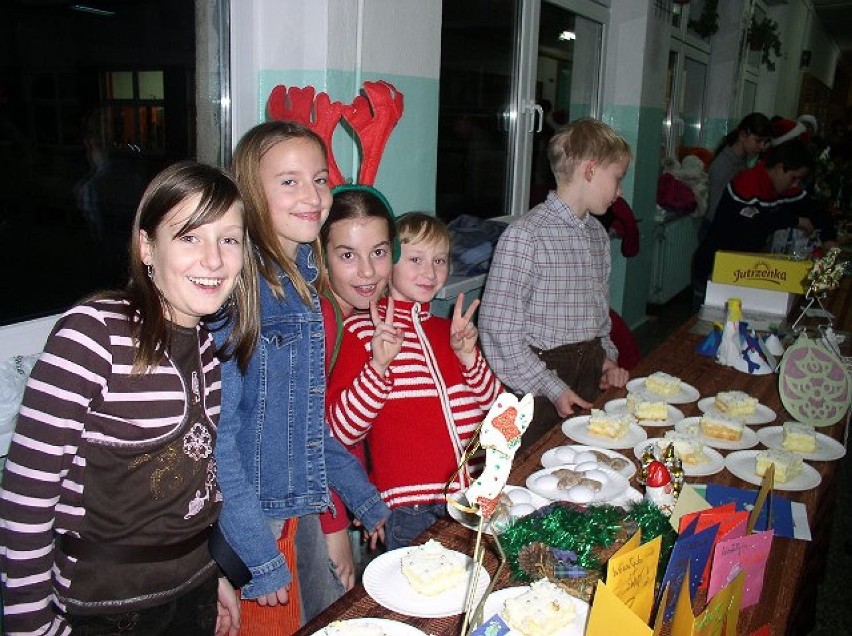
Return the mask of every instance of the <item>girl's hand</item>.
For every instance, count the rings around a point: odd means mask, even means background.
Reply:
[[[477,299],[473,301],[466,312],[462,315],[462,309],[464,302],[464,294],[460,293],[455,305],[450,330],[450,339],[451,345],[457,356],[464,367],[472,366],[476,358],[476,345],[478,337],[478,329],[472,322],[473,315],[481,302]]]
[[[217,603],[217,617],[215,631],[215,636],[235,636],[239,633],[240,627],[240,603],[233,588],[225,577],[220,577],[218,582]]]
[[[375,301],[370,302],[370,315],[375,329],[371,343],[372,357],[370,364],[380,375],[384,375],[389,365],[400,351],[404,340],[403,333],[393,325],[394,307],[394,300],[389,297],[385,318],[381,320]]]
[[[345,590],[348,591],[354,587],[355,581],[355,570],[354,559],[350,542],[348,527],[330,534],[326,534],[325,538],[329,556],[334,566],[337,575]]]
[[[269,606],[286,605],[289,601],[289,596],[288,591],[289,585],[280,588],[276,591],[257,598],[256,601],[261,606]]]

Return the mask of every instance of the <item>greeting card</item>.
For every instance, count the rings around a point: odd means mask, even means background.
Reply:
[[[674,545],[662,582],[663,588],[671,582],[671,590],[678,590],[677,594],[670,594],[665,611],[665,620],[669,620],[675,610],[675,604],[680,596],[681,584],[688,570],[690,574],[688,582],[689,596],[693,598],[700,582],[702,574],[709,558],[718,530],[718,524],[696,533],[697,517],[693,522],[677,540]]]
[[[654,590],[661,547],[662,537],[658,536],[653,540],[626,553],[621,550],[607,561],[607,585],[610,590],[645,623],[649,623],[654,599]]]
[[[611,636],[615,634],[622,636],[653,636],[653,630],[639,618],[628,606],[624,604],[606,584],[599,580],[596,587],[593,601],[590,610],[585,636]]]
[[[709,585],[708,598],[712,598],[742,570],[745,576],[743,593],[740,607],[745,608],[757,604],[760,600],[763,585],[765,568],[772,544],[773,532],[770,530],[745,536],[720,541],[715,548]]]

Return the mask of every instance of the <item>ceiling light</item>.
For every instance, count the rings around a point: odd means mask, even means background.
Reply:
[[[566,30],[561,32],[557,38],[561,41],[571,41],[576,39],[576,35],[575,32]]]

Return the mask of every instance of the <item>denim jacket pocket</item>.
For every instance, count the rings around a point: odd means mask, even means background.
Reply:
[[[262,328],[261,339],[269,346],[276,349],[281,349],[294,345],[301,337],[301,330],[299,324],[277,324],[273,326]]]

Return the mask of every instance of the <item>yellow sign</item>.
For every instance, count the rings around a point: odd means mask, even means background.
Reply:
[[[589,615],[588,625],[585,632],[585,636],[612,636],[616,633],[620,636],[654,636],[651,628],[640,620],[603,582],[599,580],[596,589]]]
[[[641,619],[647,624],[650,620],[654,597],[654,591],[661,546],[661,535],[653,540],[625,554],[617,554],[610,558],[607,564],[607,585],[617,597]]]
[[[746,253],[718,251],[715,257],[712,282],[787,292],[803,295],[807,289],[806,277],[813,264],[811,260],[798,260],[786,255],[762,253]]]

